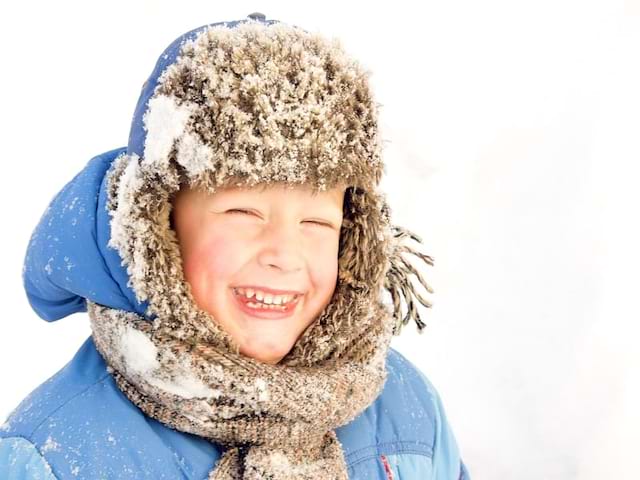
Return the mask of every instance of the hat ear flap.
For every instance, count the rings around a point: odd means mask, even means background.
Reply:
[[[354,290],[365,293],[374,289],[378,292],[382,285],[384,274],[388,266],[387,249],[387,244],[384,232],[387,228],[381,205],[382,197],[359,187],[348,187],[345,192],[343,211],[343,219],[340,239],[338,280],[342,283],[348,285]]]
[[[428,308],[433,305],[416,290],[411,280],[411,275],[415,276],[419,282],[430,294],[434,291],[424,279],[416,267],[402,256],[406,253],[414,255],[427,264],[433,266],[433,258],[420,252],[406,243],[409,239],[422,244],[420,237],[406,229],[390,225],[390,210],[382,195],[374,193],[358,187],[350,187],[346,189],[343,211],[343,221],[340,242],[339,267],[339,281],[358,291],[379,291],[383,288],[389,292],[393,304],[394,334],[399,334],[402,327],[413,319],[421,332],[427,325],[421,320],[416,301]],[[402,302],[406,305],[406,312],[403,316]]]

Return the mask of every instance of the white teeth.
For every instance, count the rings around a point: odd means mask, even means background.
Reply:
[[[254,290],[255,289],[249,289],[237,288],[235,290],[236,294],[244,296],[249,299],[255,296],[256,300],[268,305],[284,305],[288,303],[297,298],[297,295],[275,295]]]
[[[284,306],[274,305],[267,305],[263,303],[259,303],[247,302],[247,305],[252,308],[257,309],[261,309],[278,310],[283,311],[286,309]]]

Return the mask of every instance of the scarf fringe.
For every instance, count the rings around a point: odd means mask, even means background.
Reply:
[[[412,254],[430,266],[434,266],[434,260],[431,256],[427,255],[404,243],[408,239],[422,244],[422,239],[416,234],[402,227],[396,226],[391,226],[392,236],[392,248],[390,256],[390,267],[385,277],[384,288],[390,292],[393,303],[394,335],[399,335],[403,326],[407,325],[412,318],[415,322],[420,334],[426,326],[420,317],[416,300],[426,308],[431,308],[432,304],[416,290],[411,279],[411,275],[415,276],[420,284],[430,293],[434,293],[433,289],[425,280],[415,266],[401,255],[405,253]],[[406,306],[406,314],[402,315],[402,304],[403,300]]]

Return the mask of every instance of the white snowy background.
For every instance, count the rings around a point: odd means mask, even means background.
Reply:
[[[381,109],[388,167],[384,182],[396,222],[417,231],[424,239],[424,251],[435,257],[436,265],[426,273],[434,288],[433,309],[423,312],[429,328],[420,337],[412,324],[393,344],[427,374],[440,394],[473,479],[566,480],[636,479],[640,468],[640,421],[638,277],[640,265],[638,221],[640,161],[640,0],[533,0],[459,0],[411,2],[182,2],[7,2],[0,7],[2,172],[2,321],[0,349],[0,421],[35,387],[57,371],[69,360],[90,332],[85,313],[48,325],[31,311],[21,285],[22,260],[29,236],[52,196],[96,154],[126,144],[130,120],[140,88],[162,50],[181,33],[207,23],[243,18],[253,11],[338,38],[371,72]]]

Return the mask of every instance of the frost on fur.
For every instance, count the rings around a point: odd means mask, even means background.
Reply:
[[[213,26],[204,30],[195,38],[184,43],[179,56],[161,75],[145,116],[148,131],[145,146],[145,162],[166,162],[171,158],[184,167],[187,175],[213,190],[229,176],[240,177],[246,186],[269,182],[310,183],[322,191],[338,184],[360,184],[371,187],[379,182],[383,169],[377,130],[377,109],[368,82],[368,73],[356,62],[348,58],[337,41],[332,42],[299,29],[276,24],[269,26],[248,22],[231,30],[224,26]]]

